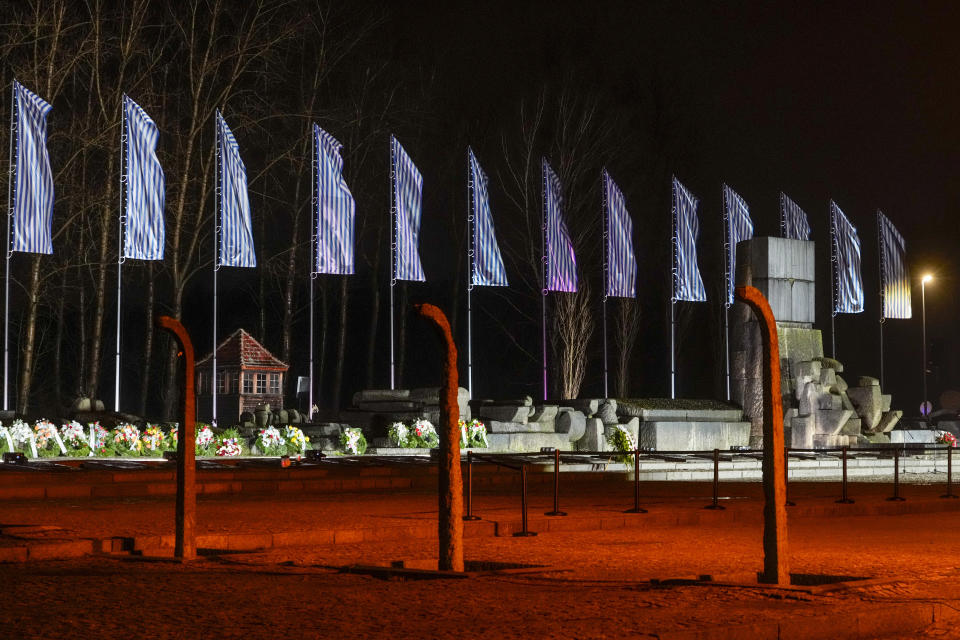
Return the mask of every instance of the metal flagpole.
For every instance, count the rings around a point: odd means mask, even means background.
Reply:
[[[732,223],[729,213],[729,204],[727,194],[727,188],[723,188],[724,241],[724,261],[726,266],[725,273],[726,281],[724,285],[725,289],[724,311],[725,355],[726,377],[726,398],[729,403],[731,396],[730,351],[729,320],[729,289],[732,278],[732,270],[736,267],[730,264],[731,244],[732,237],[731,228]]]
[[[314,352],[315,348],[314,341],[314,282],[317,276],[317,247],[319,220],[319,196],[317,192],[318,153],[319,153],[315,132],[312,132],[312,147],[311,200],[314,214],[311,235],[312,246],[311,251],[313,257],[309,285],[309,379],[308,402],[308,415],[311,423],[313,419],[314,395]]]
[[[211,377],[210,381],[212,401],[212,424],[216,427],[217,417],[217,301],[217,273],[219,266],[219,235],[221,230],[223,199],[222,188],[223,170],[222,164],[220,124],[215,120],[216,133],[215,137],[216,151],[216,184],[215,188],[214,235],[213,293],[213,344]]]
[[[730,306],[727,304],[724,305],[724,318],[726,369],[726,398],[728,402],[731,400],[731,383],[730,360],[730,344],[729,321],[729,312]]]
[[[877,223],[878,254],[880,266],[880,307],[879,330],[880,378],[880,387],[883,388],[884,384],[884,357],[883,350],[884,346],[883,337],[883,328],[885,317],[885,267],[880,213],[878,210],[877,219]]]
[[[3,410],[8,411],[9,347],[9,302],[10,280],[10,260],[12,256],[12,247],[11,228],[13,212],[12,207],[12,191],[16,173],[16,169],[13,159],[15,141],[17,137],[17,128],[16,113],[17,109],[16,86],[12,82],[11,87],[11,128],[9,157],[8,205],[6,251],[4,319],[4,365],[3,388]]]
[[[395,310],[394,289],[396,282],[396,239],[397,235],[396,202],[396,162],[395,143],[391,142],[391,168],[390,172],[391,182],[391,240],[390,245],[391,255],[390,266],[391,270],[390,281],[390,390],[395,389],[395,353],[394,338]]]
[[[548,265],[548,261],[546,247],[547,219],[546,188],[547,190],[545,165],[542,169],[543,191],[542,190],[543,208],[542,241],[542,280],[543,284],[542,295],[542,358],[543,398],[545,402],[548,398],[547,348],[546,315],[546,308],[548,289],[547,273]]]
[[[468,395],[469,400],[473,398],[472,370],[472,301],[473,275],[475,257],[476,223],[476,213],[472,208],[475,186],[473,182],[473,172],[470,160],[469,146],[468,149],[467,178],[467,212],[468,232],[470,236],[468,244],[467,302],[467,326],[468,330],[467,349]]]
[[[606,171],[602,169],[602,200],[603,232],[603,264],[604,292],[602,300],[603,344],[604,388],[604,397],[609,399],[608,376],[608,345],[607,322],[607,303],[609,287],[609,215],[607,199],[607,183],[608,177]]]
[[[126,111],[124,94],[121,104],[121,111],[122,117],[121,121],[120,170],[120,208],[118,238],[117,287],[116,334],[115,373],[115,396],[114,411],[119,413],[120,407],[121,340],[121,298],[122,266],[124,259],[124,230],[126,219],[126,207],[125,188],[127,181],[126,147],[129,143],[128,139]]]
[[[677,274],[677,212],[676,207],[677,197],[675,180],[672,185],[674,207],[671,224],[672,232],[671,242],[672,262],[672,274],[670,312],[670,389],[671,399],[675,399],[675,379],[676,375],[675,358],[675,313]]]
[[[834,213],[831,205],[830,218],[831,237],[830,272],[830,278],[832,302],[831,313],[831,358],[836,359],[835,330],[835,321],[837,305],[837,275],[835,272],[837,263],[838,243],[836,233],[836,226]]]

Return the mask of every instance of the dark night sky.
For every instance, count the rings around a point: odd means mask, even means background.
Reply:
[[[953,325],[957,314],[953,252],[956,230],[957,101],[956,68],[960,48],[955,35],[960,7],[947,3],[536,3],[496,2],[466,7],[448,3],[406,3],[392,7],[390,25],[399,35],[394,55],[407,61],[436,61],[445,110],[464,118],[484,120],[509,111],[520,94],[576,71],[589,76],[594,86],[630,102],[617,88],[655,69],[670,79],[685,99],[676,123],[695,132],[688,148],[677,150],[677,176],[702,199],[703,243],[720,230],[720,183],[726,181],[749,202],[758,235],[778,233],[778,191],[783,190],[808,211],[818,245],[818,323],[829,345],[829,302],[826,279],[827,202],[833,197],[860,229],[867,310],[862,315],[837,317],[838,355],[854,374],[878,374],[877,319],[879,313],[875,213],[879,207],[897,224],[906,239],[914,276],[927,268],[938,275],[928,297],[928,324],[934,368],[931,384],[937,389],[960,384]],[[891,321],[886,325],[888,383],[906,408],[919,398],[920,286],[914,291],[915,321]],[[640,235],[649,216],[668,217],[668,210],[638,210],[631,209]],[[670,265],[644,264],[639,285],[663,275],[650,273]],[[621,176],[629,202],[630,176]]]

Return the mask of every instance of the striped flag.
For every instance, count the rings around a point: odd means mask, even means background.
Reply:
[[[882,212],[878,211],[877,216],[880,251],[881,297],[881,318],[908,319],[912,317],[911,294],[911,285],[906,260],[904,239],[893,224]]]
[[[633,224],[626,207],[623,194],[605,168],[602,173],[604,196],[606,231],[606,271],[605,296],[610,297],[626,297],[633,298],[636,294],[637,264],[633,248]]]
[[[343,160],[340,153],[342,146],[333,136],[314,124],[316,200],[315,258],[314,273],[337,274],[353,274],[355,270],[354,238],[355,234],[355,201],[343,175]]]
[[[546,159],[542,157],[544,225],[544,266],[545,270],[544,289],[548,291],[577,292],[576,259],[568,228],[563,217],[563,198],[560,180],[549,165]]]
[[[834,299],[833,314],[862,312],[864,300],[860,265],[861,259],[861,250],[860,241],[856,230],[839,207],[831,199],[830,208],[832,262],[834,270]]]
[[[781,191],[780,197],[781,219],[781,233],[783,238],[809,241],[811,234],[811,230],[807,219],[807,215],[798,205]]]
[[[237,142],[218,109],[216,115],[218,135],[218,151],[220,158],[220,189],[221,193],[220,208],[220,237],[218,266],[255,267],[256,263],[245,166],[240,156]]]
[[[707,297],[697,263],[696,241],[699,235],[699,223],[696,211],[700,201],[680,183],[675,176],[672,180],[673,193],[673,301],[706,301]]]
[[[391,134],[392,193],[394,213],[394,253],[393,280],[426,281],[418,252],[418,248],[422,213],[422,176],[410,157],[394,136]]]
[[[472,188],[470,197],[471,201],[473,226],[472,233],[472,263],[471,286],[507,286],[508,282],[503,262],[496,238],[488,194],[488,179],[472,150],[468,146],[468,159]]]
[[[141,107],[124,94],[123,101],[126,141],[127,181],[124,244],[124,257],[145,260],[163,260],[165,237],[164,217],[165,195],[165,180],[163,170],[156,155],[156,147],[159,135],[157,126]]]
[[[726,279],[727,280],[726,305],[731,306],[734,302],[736,244],[752,238],[754,229],[749,213],[749,208],[744,199],[724,183],[723,188],[725,239]]]
[[[52,221],[54,198],[54,186],[48,151],[46,147],[46,118],[53,107],[14,79],[13,84],[13,97],[16,114],[16,136],[15,185],[12,214],[12,240],[11,251],[52,254]]]

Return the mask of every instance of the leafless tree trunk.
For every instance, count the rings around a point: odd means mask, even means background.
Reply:
[[[619,398],[629,397],[629,393],[631,379],[630,372],[630,361],[640,330],[641,308],[639,300],[635,298],[619,298],[616,302],[616,309],[614,313],[613,331],[616,357],[616,393]]]

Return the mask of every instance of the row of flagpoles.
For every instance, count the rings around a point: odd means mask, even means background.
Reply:
[[[10,260],[14,252],[51,253],[54,188],[46,142],[46,118],[51,106],[14,80],[12,100],[4,327],[4,410],[8,409],[9,340],[8,335]],[[164,245],[164,173],[155,152],[159,133],[154,121],[132,100],[124,94],[122,115],[117,310],[115,410],[120,411],[120,335],[121,269],[125,259],[162,260]],[[314,124],[312,196],[314,211],[310,300],[310,404],[313,408],[313,280],[320,274],[353,275],[355,259],[355,201],[343,175],[342,145],[332,136]],[[217,275],[220,267],[256,267],[245,167],[235,138],[218,109],[215,116],[217,174],[213,272],[213,417],[216,421]],[[418,252],[422,210],[423,176],[398,140],[390,135],[391,185],[390,382],[395,386],[394,289],[398,281],[426,281]],[[496,238],[490,204],[488,179],[472,149],[467,149],[467,215],[469,231],[467,299],[468,309],[468,386],[472,395],[472,289],[476,286],[508,286],[508,280]],[[543,399],[548,397],[547,334],[547,299],[549,292],[577,292],[576,256],[564,213],[563,189],[559,178],[544,157],[542,161],[543,199],[542,250],[542,332]],[[608,395],[606,298],[636,296],[637,273],[632,223],[622,191],[604,168],[602,182],[604,292],[603,297],[604,393]],[[676,397],[675,306],[678,301],[707,301],[697,262],[699,200],[674,177],[672,181],[672,257],[670,395]],[[863,312],[863,289],[860,268],[860,242],[857,231],[837,205],[830,200],[832,319],[838,314]],[[910,287],[903,238],[888,218],[877,211],[881,284],[881,318],[911,318]],[[729,311],[733,298],[736,245],[754,235],[747,202],[728,186],[723,186],[724,219],[726,386],[730,398]],[[809,241],[811,232],[806,213],[783,193],[780,198],[781,236]],[[836,355],[833,322],[831,326],[832,355]]]

